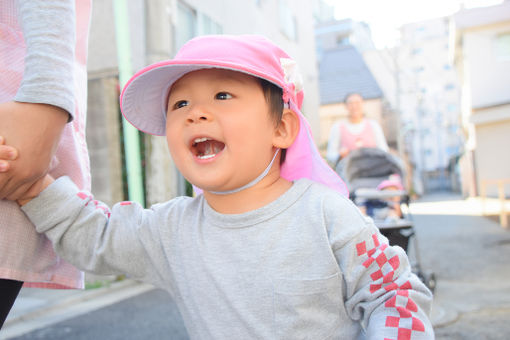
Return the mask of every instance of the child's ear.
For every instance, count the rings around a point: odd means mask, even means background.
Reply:
[[[281,120],[279,124],[276,128],[275,133],[273,140],[273,145],[281,149],[286,149],[292,145],[298,134],[300,126],[299,116],[293,111],[289,109],[284,109]]]

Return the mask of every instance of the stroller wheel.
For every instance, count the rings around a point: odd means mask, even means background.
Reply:
[[[436,286],[436,278],[434,273],[426,274],[419,272],[418,275],[421,281],[429,288],[432,293],[434,293]]]
[[[434,273],[432,273],[428,275],[428,279],[426,283],[426,284],[430,290],[434,293],[436,286],[436,278]]]

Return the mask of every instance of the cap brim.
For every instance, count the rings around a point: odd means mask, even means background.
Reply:
[[[165,135],[166,117],[166,96],[172,84],[187,73],[197,70],[215,67],[210,65],[170,64],[172,63],[165,64],[153,65],[153,67],[144,69],[130,79],[124,88],[120,98],[120,105],[123,116],[134,126],[141,131],[153,135]]]
[[[237,65],[233,63],[220,63],[213,61],[209,64],[203,61],[197,61],[171,60],[148,66],[137,73],[126,83],[120,97],[120,103],[121,111],[126,120],[139,130],[148,134],[165,136],[167,96],[171,86],[179,79],[187,73],[203,69],[220,68],[245,73],[260,78],[265,79],[281,87],[277,80],[265,74],[252,70],[248,70],[241,65]]]

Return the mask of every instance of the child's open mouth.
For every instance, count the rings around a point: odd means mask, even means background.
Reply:
[[[191,147],[192,152],[197,158],[202,160],[207,159],[213,158],[215,156],[224,149],[225,145],[224,143],[205,137],[200,137],[202,138],[197,138],[193,140]]]

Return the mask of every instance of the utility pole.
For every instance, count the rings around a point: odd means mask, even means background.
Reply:
[[[142,176],[139,133],[125,118],[122,119],[124,140],[125,164],[127,173],[128,191],[128,196],[129,200],[138,202],[143,206],[145,205],[143,179]],[[116,39],[120,86],[122,89],[133,73],[131,62],[131,53],[129,23],[129,19],[126,0],[113,0]]]

